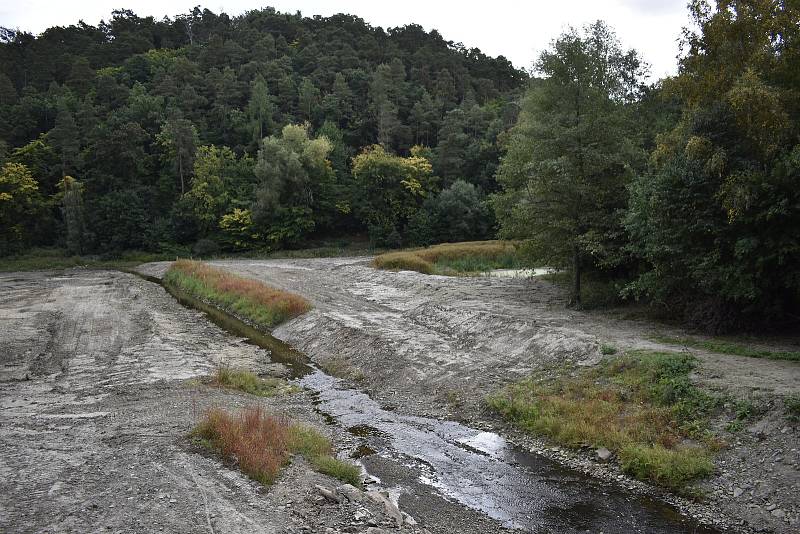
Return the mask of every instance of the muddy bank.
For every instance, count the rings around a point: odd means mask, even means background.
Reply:
[[[540,279],[457,278],[377,271],[369,267],[367,258],[212,262],[219,266],[301,294],[314,302],[315,310],[277,329],[274,334],[312,356],[315,361],[367,392],[384,406],[411,415],[458,419],[488,429],[496,429],[558,460],[611,481],[619,481],[619,473],[588,460],[503,429],[482,408],[482,398],[488,393],[541,367],[568,361],[580,365],[592,365],[601,359],[599,348],[604,342],[619,348],[676,349],[650,340],[654,334],[682,335],[650,324],[601,315],[566,310],[561,290]],[[786,421],[781,400],[787,395],[800,393],[800,365],[793,362],[772,361],[691,351],[702,361],[694,380],[706,389],[735,398],[749,398],[766,408],[749,421],[743,431],[724,435],[731,445],[718,456],[718,474],[702,485],[710,507],[693,507],[698,513],[719,516],[744,529],[791,532],[797,528],[800,454],[797,424]],[[142,269],[158,276],[166,264],[148,264]],[[715,423],[723,433],[724,422]],[[642,487],[629,481],[623,484]]]

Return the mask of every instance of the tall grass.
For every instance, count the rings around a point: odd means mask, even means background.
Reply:
[[[261,407],[253,406],[233,414],[220,409],[209,409],[191,434],[208,448],[235,462],[245,474],[266,485],[272,484],[279,476],[281,468],[288,464],[293,453],[302,455],[319,471],[356,486],[361,485],[360,470],[357,466],[333,457],[331,444],[329,440],[312,428],[291,422],[288,418],[269,415]]]
[[[244,278],[197,261],[187,260],[179,260],[174,262],[164,276],[164,283],[198,298],[208,301],[260,326],[269,328],[300,315],[311,309],[310,303],[302,297],[267,285],[255,280]]]
[[[693,480],[713,473],[712,455],[719,445],[706,429],[706,419],[720,403],[719,399],[704,393],[690,383],[688,376],[696,362],[688,354],[633,351],[611,359],[594,369],[581,371],[574,375],[539,379],[533,377],[507,387],[487,399],[489,406],[524,430],[544,436],[569,447],[605,447],[615,452],[624,471],[633,476],[679,491]]]
[[[476,273],[484,272],[495,269],[521,267],[521,262],[516,244],[512,242],[494,241],[450,243],[435,245],[427,248],[385,253],[378,256],[374,259],[373,264],[376,268],[390,270],[410,270],[428,274],[439,274],[450,275]]]

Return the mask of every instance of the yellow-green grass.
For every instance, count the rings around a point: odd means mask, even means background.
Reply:
[[[712,458],[720,444],[707,429],[706,418],[722,404],[719,398],[705,393],[690,383],[689,375],[696,362],[691,356],[680,353],[633,351],[612,358],[592,369],[568,370],[556,378],[533,376],[509,386],[487,398],[488,405],[521,429],[569,447],[605,447],[615,453],[624,472],[634,477],[681,492],[693,480],[710,475],[714,469]]]
[[[298,387],[279,378],[272,377],[262,378],[251,372],[244,370],[233,369],[225,367],[220,367],[216,371],[207,382],[210,385],[242,392],[261,397],[270,397],[283,394],[295,393],[301,390]]]
[[[164,283],[172,287],[220,307],[261,327],[270,328],[302,314],[311,309],[310,303],[298,295],[272,287],[258,281],[238,276],[223,270],[215,268],[201,262],[190,260],[179,260],[174,262],[164,276]]]
[[[688,347],[700,349],[722,354],[735,355],[755,358],[759,358],[794,361],[800,361],[800,351],[773,351],[762,349],[755,349],[739,343],[714,338],[708,339],[699,339],[688,337],[662,336],[654,336],[653,340],[661,343]]]
[[[191,434],[202,445],[231,461],[235,461],[239,468],[250,477],[266,485],[274,483],[283,467],[290,462],[292,455],[300,455],[306,458],[316,470],[357,486],[361,485],[360,469],[355,465],[333,457],[331,443],[327,438],[311,427],[293,422],[285,417],[269,415],[261,407],[255,406],[233,413],[218,409],[212,409],[206,412]]]
[[[521,263],[516,243],[501,241],[481,241],[477,242],[447,243],[424,248],[385,253],[378,256],[374,259],[373,264],[376,268],[388,270],[410,270],[428,274],[441,274],[448,275],[467,274],[484,272],[494,269],[519,267]]]

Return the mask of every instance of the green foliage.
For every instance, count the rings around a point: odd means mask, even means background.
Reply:
[[[581,33],[573,29],[564,34],[538,59],[537,68],[547,78],[533,82],[523,100],[519,120],[509,134],[497,179],[504,190],[493,198],[503,237],[527,240],[534,259],[545,265],[560,268],[569,267],[574,275],[573,304],[580,304],[580,283],[582,266],[614,267],[622,261],[622,237],[621,214],[625,206],[625,185],[630,177],[632,167],[640,157],[629,107],[640,92],[641,63],[635,51],[624,52],[613,33],[601,22],[596,22]]]
[[[403,238],[394,238],[393,234],[404,235],[411,219],[421,207],[424,200],[434,188],[435,183],[430,162],[422,156],[414,155],[405,158],[388,153],[381,145],[375,145],[366,149],[353,160],[352,173],[356,183],[356,212],[360,219],[368,226],[372,242],[379,245],[399,245]]]
[[[312,457],[311,462],[316,470],[322,473],[357,487],[361,486],[362,482],[361,470],[358,466],[350,462],[330,456],[322,455]]]
[[[706,339],[699,339],[687,337],[659,336],[654,336],[653,340],[663,343],[675,345],[679,345],[706,350],[718,353],[757,358],[796,361],[800,361],[800,352],[794,351],[774,351],[762,349],[755,349],[742,344],[714,338]]]
[[[5,163],[0,170],[0,256],[6,255],[19,250],[31,240],[31,233],[36,221],[43,208],[43,201],[40,195],[38,184],[26,166],[18,163]]]
[[[796,238],[800,220],[800,199],[795,181],[800,171],[800,148],[797,144],[800,103],[797,74],[800,70],[800,56],[786,52],[797,45],[798,5],[770,0],[762,2],[724,1],[712,7],[701,1],[692,2],[689,9],[698,31],[687,35],[681,74],[666,86],[684,102],[684,114],[675,128],[660,137],[652,158],[652,171],[642,175],[631,185],[631,207],[625,223],[631,238],[631,250],[645,262],[645,271],[628,289],[632,294],[646,296],[668,307],[696,325],[719,331],[782,318],[785,311],[797,306],[800,299],[800,243]]]
[[[310,234],[317,225],[326,223],[333,210],[332,202],[333,172],[328,157],[333,147],[326,137],[310,138],[307,125],[288,125],[283,128],[281,137],[270,137],[263,140],[255,169],[255,174],[259,182],[255,189],[256,201],[253,207],[253,218],[254,226],[269,244],[281,246],[297,244]]]
[[[701,391],[690,382],[689,375],[696,361],[687,354],[643,351],[631,351],[619,356],[605,360],[596,368],[564,373],[555,378],[531,377],[490,396],[487,400],[489,406],[523,429],[541,435],[568,446],[606,447],[617,454],[623,470],[632,476],[681,491],[688,482],[713,473],[712,454],[718,443],[708,432],[705,420],[721,403],[721,399]]]
[[[263,397],[270,397],[287,393],[294,393],[300,390],[296,386],[289,384],[284,380],[277,378],[261,378],[251,372],[243,370],[232,369],[225,367],[220,367],[212,377],[209,383],[212,385],[240,391],[253,395]]]

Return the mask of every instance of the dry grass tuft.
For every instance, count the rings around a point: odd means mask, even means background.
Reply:
[[[513,268],[519,266],[520,261],[516,243],[500,241],[481,241],[477,242],[448,243],[436,245],[427,248],[387,253],[377,256],[373,262],[374,266],[380,269],[393,270],[411,270],[427,274],[446,274],[477,273],[499,268]]]
[[[234,414],[220,409],[209,409],[192,433],[203,445],[235,463],[248,476],[266,485],[272,484],[278,476],[282,467],[287,464],[294,453],[305,457],[316,470],[357,486],[361,484],[360,470],[357,466],[333,457],[331,444],[329,440],[311,427],[294,423],[287,418],[267,414],[260,406],[252,406]]]
[[[311,309],[311,304],[300,296],[269,286],[259,281],[241,277],[220,269],[215,268],[201,262],[190,260],[175,261],[165,275],[164,281],[168,284],[199,298],[209,301],[256,323],[261,326],[269,328],[302,314]]]

